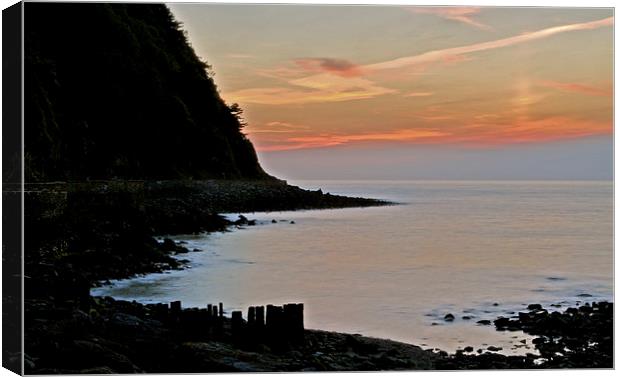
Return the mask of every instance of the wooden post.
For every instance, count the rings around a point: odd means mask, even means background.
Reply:
[[[233,335],[238,334],[239,334],[242,328],[243,321],[242,316],[242,312],[240,311],[234,311],[232,312],[231,325],[231,329],[233,333]]]
[[[265,310],[264,306],[258,306],[260,307],[256,307],[256,314],[255,312],[256,318],[256,325],[261,328],[265,326]]]
[[[302,303],[298,303],[297,306],[297,312],[296,327],[302,331],[303,332],[305,328],[304,323],[304,304]]]
[[[223,304],[221,301],[219,304],[219,316],[222,317],[223,317],[224,313],[223,308]]]
[[[170,303],[171,314],[177,316],[179,315],[182,309],[181,302],[182,301],[174,301]]]
[[[249,307],[248,310],[247,322],[250,327],[254,327],[256,323],[256,314],[255,307]]]
[[[284,329],[286,334],[290,335],[291,333],[294,329],[295,313],[295,308],[296,310],[295,304],[285,304],[283,307],[283,317],[282,326]]]
[[[210,316],[211,318],[213,310],[212,309],[212,304],[208,304],[207,308],[208,316]]]
[[[216,318],[218,317],[218,307],[215,305],[213,305],[213,317]]]
[[[275,306],[273,305],[267,305],[266,318],[266,326],[269,331],[273,330],[276,325],[276,318]]]
[[[304,307],[303,303],[299,303],[294,306],[294,332],[296,341],[303,342],[304,337],[305,333],[304,326]]]

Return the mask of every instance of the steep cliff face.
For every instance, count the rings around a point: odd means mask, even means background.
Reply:
[[[225,103],[208,73],[210,67],[196,56],[179,24],[165,5],[139,4],[63,4],[25,3],[25,133],[26,181],[75,180],[121,178],[141,179],[270,178],[260,167],[253,146],[243,134],[238,109]]]

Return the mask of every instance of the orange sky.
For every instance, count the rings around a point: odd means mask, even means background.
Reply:
[[[535,143],[612,134],[613,13],[611,9],[430,7],[383,6],[369,7],[322,6],[218,5],[175,5],[171,6],[178,18],[184,22],[193,46],[213,67],[222,97],[229,103],[237,102],[244,108],[248,126],[245,130],[260,152],[307,149],[376,144],[421,145],[435,144],[464,146],[474,148],[522,143]]]

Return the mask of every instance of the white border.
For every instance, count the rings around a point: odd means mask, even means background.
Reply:
[[[433,2],[424,1],[398,0],[385,1],[379,0],[315,0],[311,1],[295,0],[271,0],[267,1],[249,0],[207,1],[191,1],[169,0],[164,3],[252,3],[289,4],[326,4],[367,5],[440,5],[485,6],[522,6],[543,7],[547,6],[560,7],[598,7],[615,8],[614,2],[609,0],[567,1],[540,0],[536,1],[528,0],[519,2],[503,0],[478,0],[470,1],[448,0],[441,0]],[[615,375],[615,371],[611,370],[600,371],[592,370],[562,370],[560,371],[500,371],[502,376],[510,377],[526,374],[533,376],[580,376],[585,373],[601,376],[610,376]],[[614,265],[614,278],[617,265],[615,254],[618,243],[616,236],[618,229],[618,214],[615,210],[615,204],[618,198],[615,182],[615,177],[618,177],[618,158],[615,152],[620,136],[614,132]],[[455,373],[453,372],[436,372],[384,372],[392,374],[418,376],[426,376],[437,373]],[[488,375],[495,371],[463,371],[469,375]],[[16,1],[0,0],[1,5],[3,9],[16,3]],[[614,27],[614,51],[617,51],[618,29]],[[0,376],[15,376],[10,371],[0,368]],[[615,132],[615,110],[618,105],[618,99],[614,95],[614,130]],[[614,350],[614,359],[617,366],[619,352],[617,346]],[[338,373],[338,376],[349,377],[360,373]],[[616,81],[615,71],[618,63],[614,55],[614,90]],[[618,341],[618,326],[615,326],[614,340]],[[614,293],[618,292],[618,282],[614,279]],[[268,376],[279,376],[283,374],[266,373],[261,375]],[[363,375],[376,376],[384,373],[365,373]],[[129,1],[132,2],[145,2],[152,3],[157,1]],[[126,2],[128,1],[111,0],[108,2]],[[84,0],[80,2],[96,2],[92,0]],[[181,374],[169,375],[172,376],[186,376]],[[0,164],[2,161],[0,144]],[[214,377],[219,374],[209,374]],[[23,100],[22,102],[22,115],[23,113]],[[2,231],[0,227],[0,239]],[[220,376],[231,376],[224,374]],[[2,206],[0,201],[0,211]]]

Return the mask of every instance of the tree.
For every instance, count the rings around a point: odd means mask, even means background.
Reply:
[[[237,103],[233,103],[229,108],[231,113],[237,120],[239,124],[239,130],[240,130],[246,126],[247,126],[247,121],[243,118],[242,113],[243,115],[243,110]]]

